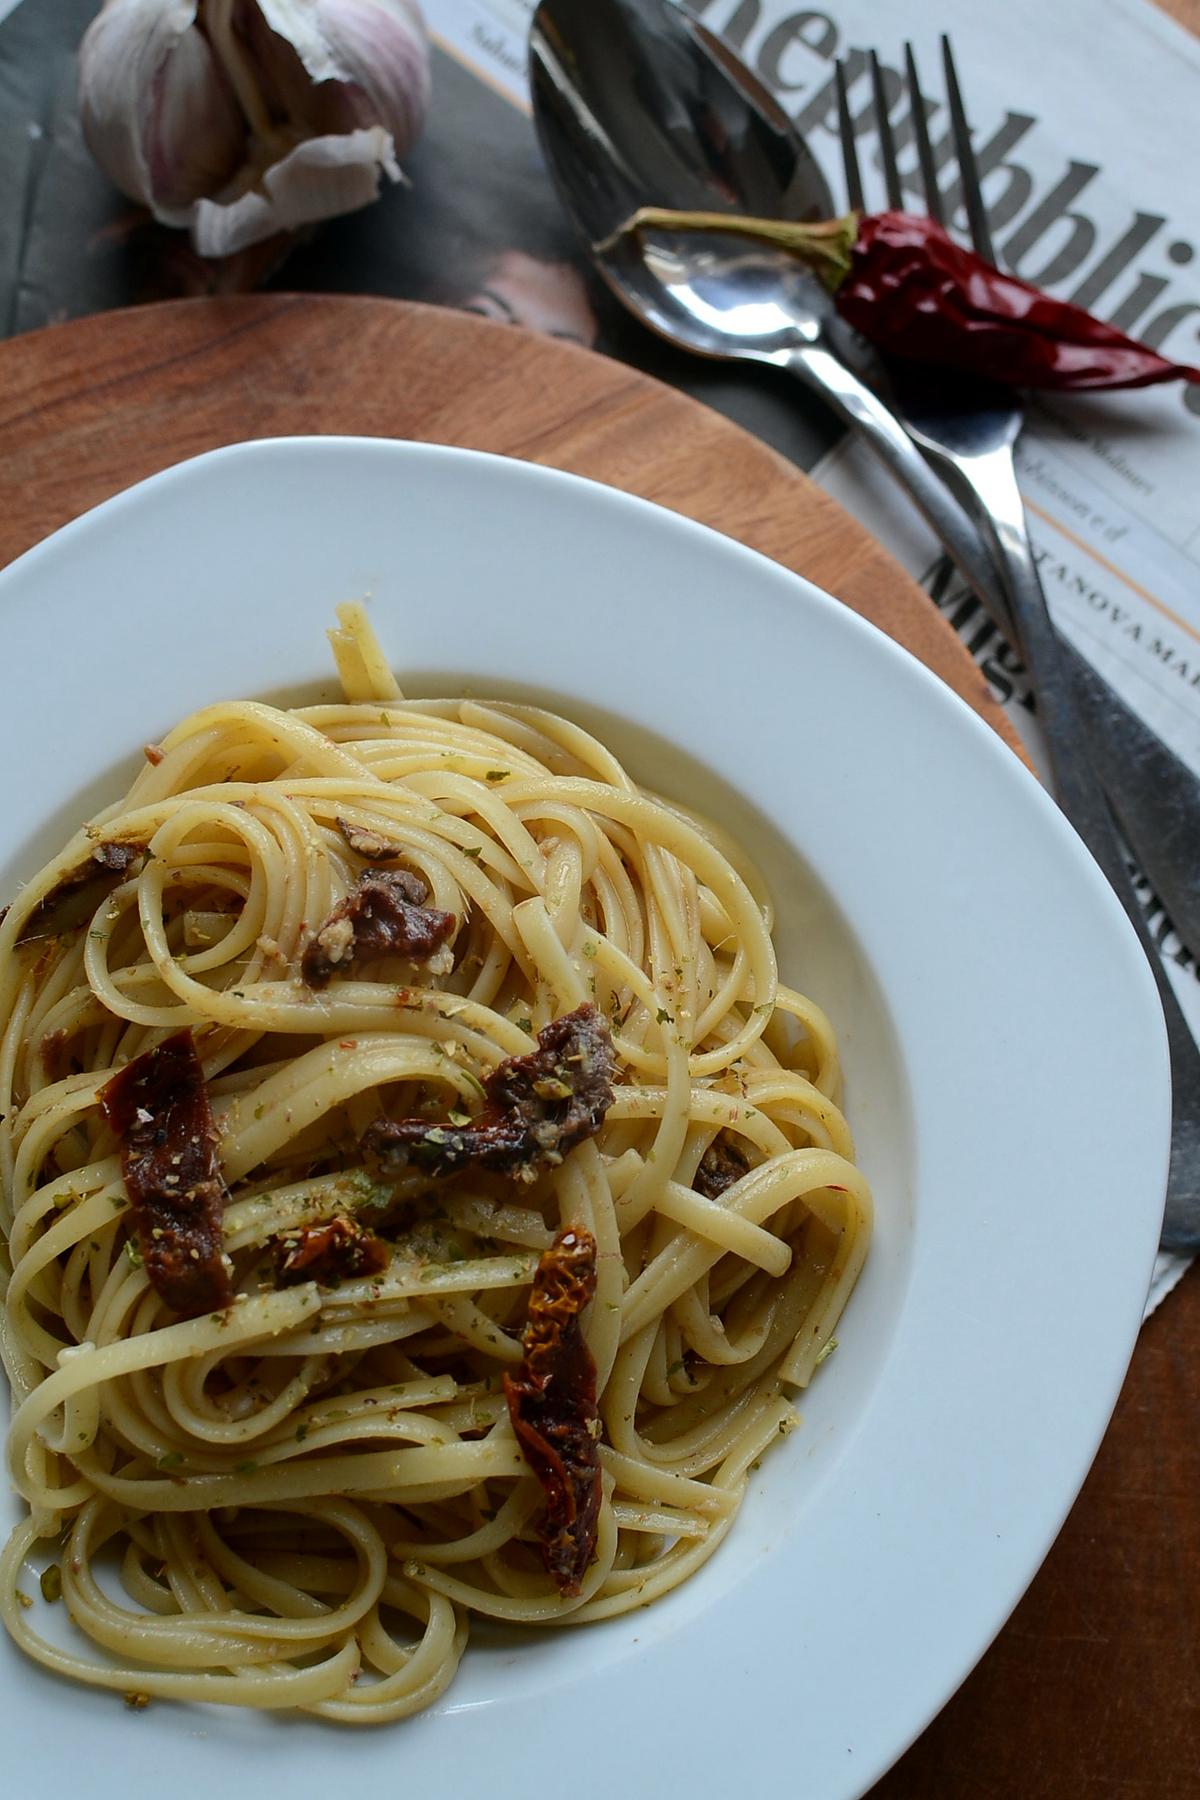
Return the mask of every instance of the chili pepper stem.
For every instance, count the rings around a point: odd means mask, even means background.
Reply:
[[[852,249],[858,237],[860,214],[855,212],[829,220],[806,222],[750,217],[734,214],[645,207],[638,209],[607,238],[593,246],[596,253],[609,251],[624,237],[650,230],[715,232],[742,237],[778,248],[808,264],[830,292],[835,292],[850,271]]]

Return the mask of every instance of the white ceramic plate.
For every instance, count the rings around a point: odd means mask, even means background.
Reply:
[[[1121,910],[1052,804],[989,729],[922,667],[846,609],[775,565],[678,517],[581,480],[476,453],[376,441],[312,439],[242,445],[172,469],[69,526],[0,576],[0,764],[7,773],[0,884],[8,893],[103,795],[121,791],[145,743],[199,704],[332,682],[324,633],[337,600],[364,595],[408,692],[488,691],[542,699],[603,729],[639,778],[732,824],[767,870],[779,902],[782,969],[830,1010],[846,1050],[849,1113],[878,1202],[878,1236],[829,1361],[806,1400],[804,1427],[767,1457],[731,1539],[694,1581],[648,1610],[600,1627],[504,1640],[479,1634],[444,1702],[411,1722],[355,1735],[322,1724],[157,1703],[136,1717],[114,1697],[61,1684],[5,1647],[3,1755],[16,1791],[154,1800],[270,1790],[291,1797],[401,1791],[430,1800],[516,1800],[560,1782],[581,1798],[678,1792],[697,1800],[782,1793],[829,1800],[861,1794],[938,1710],[998,1630],[1050,1545],[1096,1451],[1135,1339],[1160,1221],[1169,1136],[1168,1065],[1155,988]]]

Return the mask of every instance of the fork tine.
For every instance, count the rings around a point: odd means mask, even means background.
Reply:
[[[897,211],[903,210],[903,200],[896,159],[895,147],[881,69],[876,53],[872,50],[870,54],[870,66],[876,119],[888,206]]]
[[[925,199],[927,215],[939,224],[944,224],[944,216],[928,127],[925,101],[921,91],[912,45],[907,42],[904,47],[907,81],[913,126]]]
[[[857,153],[853,120],[850,112],[844,63],[840,58],[835,64],[835,71],[839,132],[849,207],[857,211],[865,211],[864,193]]]
[[[995,261],[990,230],[983,201],[979,176],[949,40],[944,33],[940,39],[955,151],[959,165],[971,240],[978,255],[991,264]]]

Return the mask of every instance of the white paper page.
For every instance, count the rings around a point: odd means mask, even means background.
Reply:
[[[477,74],[497,87],[522,110],[529,111],[526,46],[530,19],[536,9],[536,0],[422,0],[422,8],[430,33],[440,45],[469,65]]]

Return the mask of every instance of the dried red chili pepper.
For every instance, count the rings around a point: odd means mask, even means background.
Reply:
[[[838,312],[884,353],[948,365],[1021,387],[1081,391],[1145,386],[1177,378],[1200,382],[1199,368],[1172,362],[1076,306],[1054,298],[1014,276],[1000,271],[957,243],[931,219],[898,212],[862,216],[851,252],[849,273],[835,292]]]
[[[837,309],[850,325],[884,353],[961,370],[1017,387],[1080,391],[1139,387],[1176,379],[1200,382],[1200,368],[1173,362],[1069,302],[1058,300],[1012,275],[1004,273],[955,242],[940,225],[926,216],[890,211],[810,224],[713,213],[688,213],[644,207],[616,234],[647,229],[721,232],[769,243],[808,263],[834,294]]]
[[[596,1243],[588,1232],[563,1231],[539,1260],[531,1292],[523,1341],[523,1359],[516,1373],[505,1372],[504,1389],[515,1435],[546,1496],[546,1508],[538,1524],[544,1563],[563,1595],[576,1596],[595,1551],[601,1495],[595,1363],[580,1331],[580,1315],[594,1295],[596,1282]]]

